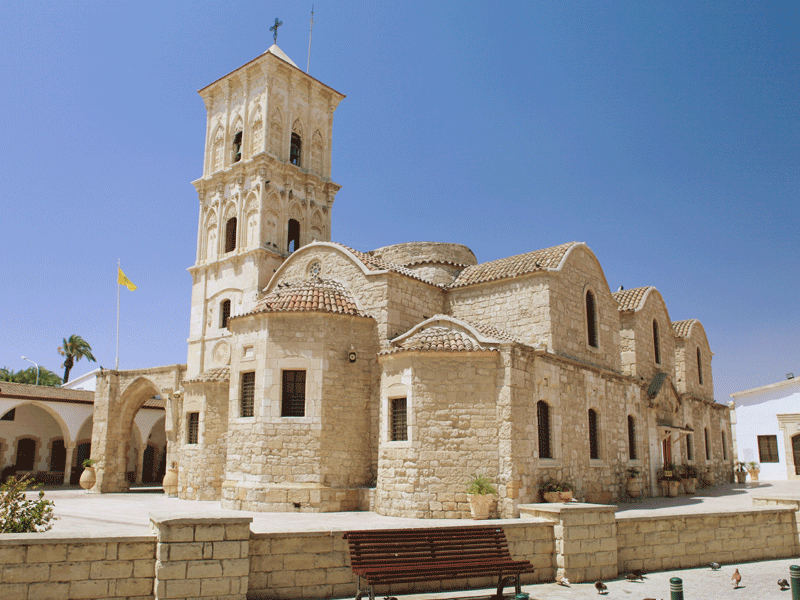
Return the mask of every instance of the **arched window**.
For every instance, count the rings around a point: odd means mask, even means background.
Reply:
[[[236,246],[237,228],[237,217],[232,217],[226,222],[225,241],[225,253],[235,250]]]
[[[62,472],[65,470],[66,462],[66,451],[64,441],[63,439],[56,439],[52,441],[50,459],[50,471],[58,472]]]
[[[655,364],[661,364],[660,340],[659,335],[659,329],[657,321],[653,319],[653,340],[654,348]]]
[[[300,222],[294,219],[290,219],[288,223],[288,235],[287,248],[289,253],[292,253],[300,247]]]
[[[552,445],[551,445],[549,405],[543,401],[537,401],[537,408],[538,441],[539,453],[539,458],[544,458],[548,459],[553,458],[552,453]]]
[[[689,433],[685,436],[686,458],[690,461],[694,459],[693,452],[693,444],[692,435],[693,434]]]
[[[587,291],[585,300],[586,308],[586,319],[588,342],[589,346],[596,348],[598,347],[597,320],[596,305],[594,294],[590,291]]]
[[[697,367],[698,377],[698,381],[701,386],[703,383],[703,376],[702,369],[701,354],[699,346],[696,350]]]
[[[598,413],[593,409],[589,409],[588,413],[589,429],[590,457],[592,459],[599,459],[599,432]]]
[[[636,443],[635,418],[630,415],[627,417],[628,429],[629,460],[637,460]]]
[[[228,299],[221,301],[220,308],[220,328],[226,329],[230,315],[231,309],[231,301]]]
[[[300,166],[302,143],[301,138],[299,134],[293,132],[291,135],[290,156],[290,162],[295,165]]]
[[[238,131],[234,136],[233,142],[232,153],[232,162],[235,163],[240,161],[242,156],[242,131]]]

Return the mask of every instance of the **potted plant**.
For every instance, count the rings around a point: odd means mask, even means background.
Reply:
[[[168,468],[162,481],[162,488],[165,494],[169,497],[177,497],[178,485],[178,471],[176,463],[173,461],[169,469]]]
[[[699,475],[699,471],[695,466],[687,464],[682,465],[680,475],[682,484],[687,494],[696,494],[697,486]]]
[[[759,480],[760,466],[757,462],[752,461],[747,463],[747,468],[749,475],[750,473],[751,480],[755,482]]]
[[[630,467],[625,470],[627,480],[626,481],[626,491],[629,497],[636,498],[641,495],[641,483],[639,479],[640,470],[636,467]]]
[[[746,467],[746,463],[742,462],[737,462],[734,471],[737,483],[742,484],[746,483],[747,471]]]
[[[492,505],[495,499],[496,489],[485,475],[479,474],[474,474],[468,482],[467,495],[473,520],[480,520],[487,519]]]
[[[550,503],[559,502],[568,502],[572,500],[573,494],[573,489],[571,485],[563,481],[549,481],[542,486],[542,495],[545,501]]]
[[[79,484],[81,488],[88,491],[90,489],[96,484],[96,473],[93,465],[97,462],[93,459],[89,458],[84,460],[82,464],[84,468],[79,480]]]

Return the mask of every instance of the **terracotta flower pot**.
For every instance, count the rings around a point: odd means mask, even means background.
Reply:
[[[634,498],[638,498],[641,494],[641,483],[637,477],[633,477],[628,479],[626,483],[626,491],[629,497]]]
[[[748,472],[750,476],[752,481],[757,481],[759,480],[759,476],[760,470],[756,469],[750,469],[752,470],[748,470]]]
[[[467,494],[467,496],[470,506],[472,518],[475,520],[481,520],[488,519],[491,508],[496,496],[489,494]]]
[[[79,480],[79,484],[82,489],[87,490],[93,488],[96,482],[96,476],[95,467],[89,466],[84,468]]]
[[[695,494],[697,489],[697,478],[687,478],[682,480],[682,484],[686,493],[689,494]]]
[[[735,471],[735,473],[736,479],[738,484],[742,484],[746,483],[747,473],[746,471]]]
[[[162,486],[164,493],[170,497],[176,497],[178,488],[178,470],[175,468],[168,468],[162,482]]]
[[[563,491],[561,492],[555,491],[551,492],[543,492],[542,494],[546,502],[550,503],[567,502],[571,501],[573,495],[573,491]]]
[[[677,497],[680,491],[681,481],[674,481],[670,480],[668,483],[668,497]]]
[[[707,471],[704,475],[703,480],[705,484],[705,485],[709,486],[714,485],[715,481],[715,475],[712,471]]]

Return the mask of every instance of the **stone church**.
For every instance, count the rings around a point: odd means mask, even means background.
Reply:
[[[472,474],[486,474],[498,487],[497,516],[516,517],[519,505],[538,501],[542,483],[553,480],[570,482],[578,499],[609,503],[624,496],[625,470],[633,465],[642,471],[647,495],[656,493],[655,471],[666,463],[688,463],[727,481],[733,467],[728,407],[714,402],[710,347],[698,320],[672,321],[661,293],[651,286],[611,292],[597,257],[584,242],[571,242],[481,264],[466,245],[429,242],[404,243],[364,252],[330,241],[333,201],[340,188],[331,178],[333,114],[344,95],[303,72],[276,44],[263,54],[199,91],[207,110],[203,176],[194,183],[199,196],[197,253],[192,275],[191,321],[187,363],[180,385],[165,389],[169,462],[178,469],[178,496],[188,499],[221,499],[224,508],[266,511],[372,511],[389,516],[459,518],[469,514],[465,483]]]

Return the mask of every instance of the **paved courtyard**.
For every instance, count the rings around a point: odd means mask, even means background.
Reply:
[[[705,568],[648,574],[644,581],[629,582],[623,579],[607,583],[609,592],[604,596],[599,596],[593,584],[575,584],[565,587],[552,583],[523,586],[523,590],[534,600],[599,598],[616,599],[670,598],[669,579],[674,576],[683,579],[684,599],[791,599],[791,591],[781,592],[776,583],[778,579],[789,578],[789,565],[800,563],[799,558],[723,566],[718,572]],[[123,494],[89,494],[77,489],[46,489],[46,497],[55,501],[55,512],[58,517],[52,532],[68,537],[74,535],[97,537],[112,535],[149,533],[149,512],[198,513],[220,510],[220,503],[209,501],[188,501],[167,497],[157,492],[135,492]],[[639,502],[620,504],[618,512],[623,515],[664,514],[735,511],[752,507],[752,497],[767,497],[800,498],[800,481],[725,485],[703,490],[691,497],[645,499]],[[257,533],[296,531],[344,531],[352,529],[456,525],[459,521],[427,520],[386,517],[369,512],[323,513],[265,513],[247,512],[253,519],[252,530]],[[489,597],[491,590],[463,592],[449,592],[402,596],[411,600],[457,598],[464,600]],[[743,577],[741,588],[734,590],[730,579],[736,567]]]

